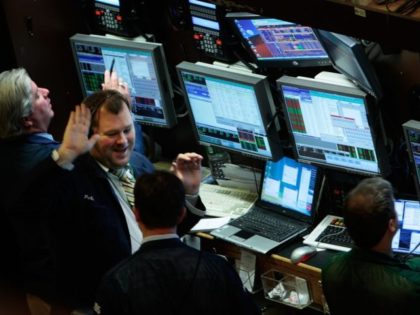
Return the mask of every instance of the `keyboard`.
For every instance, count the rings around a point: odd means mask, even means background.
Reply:
[[[284,240],[286,236],[290,235],[295,233],[297,229],[296,223],[290,223],[284,218],[277,218],[262,211],[258,210],[249,212],[243,216],[229,223],[231,225],[240,228],[249,232],[252,232],[278,242]]]
[[[353,242],[344,225],[343,218],[338,216],[331,215],[327,215],[312,231],[304,240],[303,243],[308,245],[317,246],[315,247],[330,249],[340,251],[348,251],[353,247]]]
[[[230,216],[228,217],[236,218],[246,213],[254,204],[257,198],[257,193],[245,190],[228,187],[223,187],[216,185],[202,183],[200,187],[200,196],[202,201],[206,207],[206,214],[210,216],[221,217]]]
[[[317,242],[346,247],[352,247],[353,243],[353,242],[345,227],[344,226],[340,226],[334,225],[337,223],[332,223],[331,225],[327,226],[327,228],[317,237],[315,241]]]

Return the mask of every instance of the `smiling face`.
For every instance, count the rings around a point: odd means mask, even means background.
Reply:
[[[98,118],[97,126],[93,127],[93,132],[100,135],[100,138],[91,151],[91,155],[98,161],[109,168],[120,168],[125,166],[129,161],[134,146],[135,138],[135,133],[133,121],[131,113],[126,105],[124,104],[118,114],[112,113],[102,106],[96,114]]]
[[[38,87],[35,82],[31,81],[32,95],[32,111],[30,115],[26,118],[26,122],[32,130],[37,131],[41,131],[45,132],[47,131],[52,118],[54,117],[54,111],[52,110],[51,101],[49,97],[49,90],[45,88]]]

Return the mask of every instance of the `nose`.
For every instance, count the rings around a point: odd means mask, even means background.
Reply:
[[[118,135],[117,141],[116,139],[117,144],[124,144],[124,146],[127,142],[127,137],[125,133],[124,132],[120,132]]]
[[[46,88],[39,88],[39,90],[44,97],[47,97],[48,96],[50,91]]]

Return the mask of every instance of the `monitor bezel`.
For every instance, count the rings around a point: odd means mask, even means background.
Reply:
[[[360,89],[326,83],[303,78],[297,78],[284,75],[276,81],[277,87],[282,99],[282,106],[286,123],[293,146],[293,151],[295,156],[298,161],[323,167],[337,171],[367,176],[376,176],[381,175],[386,176],[389,172],[389,167],[384,158],[385,154],[385,149],[377,133],[377,128],[373,121],[372,117],[374,117],[374,110],[370,104],[366,93]],[[297,147],[294,135],[292,129],[282,90],[283,85],[309,89],[363,99],[373,144],[376,156],[378,168],[378,172],[330,164],[325,162],[300,156]]]
[[[243,46],[250,56],[254,63],[261,67],[272,68],[294,68],[317,67],[330,66],[331,62],[326,51],[326,58],[305,58],[283,59],[274,59],[260,60],[255,54],[245,38],[242,35],[235,22],[235,20],[245,20],[268,19],[275,19],[269,17],[243,12],[239,12],[237,13],[230,13],[226,15],[226,18],[229,22],[234,32],[239,39]],[[317,38],[323,48],[318,36],[313,28],[296,23],[278,19],[277,20],[287,22],[293,25],[303,27],[307,27],[311,28],[314,34]]]
[[[334,69],[350,78],[355,84],[375,98],[376,102],[378,102],[383,98],[383,93],[381,85],[374,69],[367,56],[361,43],[354,39],[348,36],[319,29],[314,29],[327,54],[328,54]],[[332,54],[330,46],[328,46],[328,42],[337,47],[344,49],[351,53],[353,63],[358,63],[360,71],[358,72],[364,77],[364,81],[368,82],[369,86],[367,85],[358,78],[347,72],[340,64],[333,54]]]
[[[208,64],[199,63],[199,64],[184,61],[176,66],[178,76],[181,87],[188,110],[195,137],[199,144],[207,146],[215,146],[231,152],[235,152],[242,155],[263,160],[271,159],[276,160],[283,156],[278,133],[280,126],[275,117],[276,110],[267,78],[265,76],[239,71],[229,70]],[[196,123],[188,95],[185,93],[186,89],[182,75],[182,72],[196,73],[197,75],[209,76],[220,79],[234,82],[250,86],[253,86],[255,93],[265,131],[267,135],[267,139],[271,152],[271,156],[265,156],[247,151],[236,149],[210,142],[204,141],[200,138]]]
[[[413,178],[416,191],[417,197],[420,198],[420,169],[418,173],[417,171],[416,162],[415,163],[414,155],[409,137],[409,131],[414,131],[420,135],[420,121],[412,120],[410,120],[402,124],[402,127],[408,155],[410,164],[410,170]]]
[[[122,38],[97,35],[75,34],[70,38],[70,42],[80,84],[84,98],[87,94],[82,75],[82,71],[77,54],[76,43],[106,47],[112,47],[127,50],[136,50],[151,53],[154,67],[161,96],[164,119],[163,123],[153,121],[140,117],[134,113],[135,121],[139,122],[144,125],[166,128],[171,128],[177,124],[177,118],[173,100],[173,96],[174,96],[164,51],[162,44],[143,41],[128,40]]]

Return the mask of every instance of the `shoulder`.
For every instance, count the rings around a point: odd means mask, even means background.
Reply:
[[[154,167],[150,160],[147,157],[140,153],[133,151],[130,160],[130,164],[134,170],[136,177],[141,175],[145,173],[151,173],[154,171]]]

